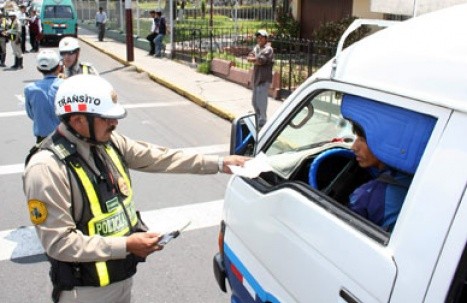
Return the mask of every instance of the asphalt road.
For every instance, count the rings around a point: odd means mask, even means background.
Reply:
[[[224,192],[229,176],[225,175],[196,176],[188,175],[149,174],[131,172],[136,194],[135,200],[145,219],[152,230],[161,231],[179,227],[189,220],[193,223],[180,237],[168,244],[164,250],[149,257],[146,263],[141,264],[135,277],[133,291],[136,302],[230,302],[229,296],[218,290],[212,271],[212,258],[217,249],[217,234]],[[35,68],[35,54],[25,54],[24,67],[21,71],[0,71],[0,79],[2,90],[0,105],[0,186],[2,213],[0,224],[0,296],[2,302],[49,302],[51,287],[48,277],[48,265],[29,220],[21,182],[22,165],[25,156],[35,140],[32,133],[32,124],[21,105],[21,94],[26,83],[42,78]],[[119,123],[118,130],[130,137],[173,148],[187,149],[191,152],[227,154],[230,137],[230,127],[229,123],[149,80],[146,75],[137,73],[89,47],[82,44],[81,60],[92,62],[102,75],[113,84],[119,96],[119,101],[128,106],[129,116]],[[11,51],[8,45],[7,65],[12,65]]]

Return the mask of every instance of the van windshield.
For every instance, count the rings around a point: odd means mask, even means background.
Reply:
[[[351,126],[349,122],[343,118],[340,112],[341,100],[342,94],[332,91],[326,91],[316,95],[310,96],[306,99],[301,108],[290,120],[277,138],[265,152],[268,156],[314,148],[329,143],[337,138],[348,138],[352,142],[354,136],[351,130]]]
[[[52,18],[69,19],[73,19],[73,14],[71,6],[61,5],[49,5],[51,6],[46,6],[44,12],[44,18]]]

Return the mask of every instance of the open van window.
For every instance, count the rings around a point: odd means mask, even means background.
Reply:
[[[339,209],[347,211],[351,209],[386,231],[391,231],[394,225],[421,157],[437,120],[426,115],[353,95],[334,91],[322,91],[316,95],[308,95],[277,131],[277,135],[271,138],[263,149],[273,169],[273,173],[264,173],[261,177],[273,186],[288,182],[303,182],[313,189],[330,198],[328,202],[320,202],[325,208],[330,203],[336,203],[346,207]],[[356,136],[352,129],[352,125],[360,125],[367,136],[364,140],[372,154],[383,164],[379,167],[365,167],[353,152]],[[363,190],[379,190],[380,201],[370,196],[362,195]],[[339,211],[335,212],[347,221],[356,221]],[[366,202],[372,204],[362,207]]]

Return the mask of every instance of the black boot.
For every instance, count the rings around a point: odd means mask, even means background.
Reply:
[[[1,54],[0,57],[0,67],[6,67],[5,63],[6,55],[7,54]]]
[[[9,68],[13,69],[17,69],[18,67],[18,59],[19,58],[15,57],[15,61],[14,65]]]
[[[18,64],[17,69],[23,69],[23,58],[18,58]]]

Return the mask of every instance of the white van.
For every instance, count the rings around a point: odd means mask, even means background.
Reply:
[[[344,50],[303,84],[285,101],[283,106],[257,134],[250,116],[240,117],[233,124],[231,153],[252,155],[265,154],[272,171],[262,173],[256,178],[232,176],[227,188],[219,238],[219,252],[214,259],[214,272],[220,288],[226,292],[226,279],[235,302],[467,302],[466,278],[467,268],[466,240],[467,232],[467,130],[467,5],[461,5],[411,19],[388,27],[358,42]],[[400,198],[401,208],[393,213],[394,225],[387,228],[349,209],[349,197],[357,188],[375,178],[374,172],[357,165],[351,147],[355,138],[351,123],[363,127],[369,149],[392,171],[406,175],[411,179]],[[401,186],[393,180],[387,180],[387,188]]]

